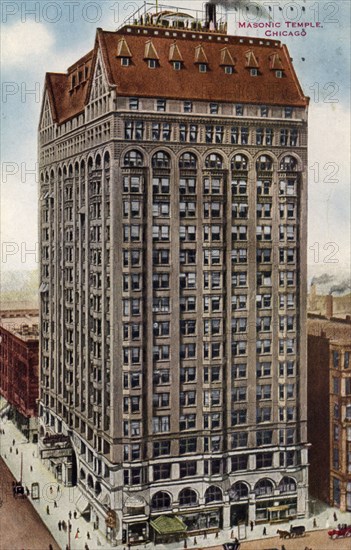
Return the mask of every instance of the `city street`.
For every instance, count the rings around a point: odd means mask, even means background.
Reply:
[[[12,490],[12,482],[14,478],[2,459],[0,459],[0,496],[1,500],[0,515],[0,546],[1,550],[19,550],[23,548],[30,548],[30,550],[48,550],[50,543],[55,550],[60,550],[51,534],[37,513],[28,499],[20,497],[14,498]]]
[[[80,492],[78,488],[69,488],[59,484],[38,458],[36,445],[27,442],[24,437],[10,421],[0,421],[0,428],[5,430],[5,434],[0,434],[0,453],[3,461],[11,471],[16,480],[20,480],[21,462],[21,455],[23,455],[23,485],[29,488],[34,481],[40,483],[40,499],[36,500],[29,498],[15,500],[12,495],[12,479],[4,465],[1,471],[1,498],[3,503],[0,509],[0,525],[1,529],[0,550],[48,550],[50,542],[55,550],[60,549],[65,550],[68,542],[68,533],[58,529],[58,522],[64,520],[67,524],[70,511],[72,516],[71,550],[84,550],[87,543],[89,550],[107,550],[112,548],[101,531],[93,531],[93,525],[78,514],[74,519],[75,504]],[[252,531],[247,527],[246,540],[241,542],[240,550],[267,550],[274,549],[281,550],[283,543],[286,550],[305,550],[306,547],[313,550],[350,550],[350,539],[329,540],[327,530],[335,525],[334,512],[337,516],[337,522],[350,524],[350,514],[341,514],[338,509],[328,508],[324,503],[314,503],[315,515],[303,520],[295,521],[300,525],[304,525],[306,529],[306,536],[292,540],[281,540],[276,535],[277,529],[289,530],[290,524],[266,524],[267,536],[262,538],[263,525],[255,525]],[[223,550],[221,545],[232,540],[230,535],[239,536],[235,527],[233,533],[229,530],[221,532],[217,539],[213,533],[204,540],[204,536],[188,537],[187,546],[189,550],[193,549],[210,548],[214,550]],[[183,550],[183,543],[175,543],[171,545],[157,545],[158,550]],[[151,542],[144,546],[133,546],[132,550],[150,550],[155,547]],[[6,471],[8,478],[4,479],[2,470]],[[315,519],[317,527],[313,529],[313,519]],[[127,549],[122,545],[119,549]],[[57,507],[53,506],[56,500]]]

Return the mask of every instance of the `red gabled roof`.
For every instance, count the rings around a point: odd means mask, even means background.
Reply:
[[[157,27],[157,35],[149,28],[147,34],[142,33],[143,27],[130,26],[115,32],[97,30],[94,49],[70,67],[67,74],[48,73],[46,83],[55,120],[60,123],[74,116],[83,110],[89,96],[93,71],[99,49],[100,50],[109,86],[116,87],[117,96],[162,97],[172,99],[207,100],[223,102],[306,106],[308,101],[301,88],[292,65],[287,48],[278,41],[262,39],[221,35],[221,40],[215,35],[209,40],[210,33],[195,33],[191,31],[177,32],[176,41],[184,63],[181,71],[175,71],[170,60],[170,50],[175,39],[172,32],[166,35],[167,30]],[[145,59],[145,52],[150,38],[160,60],[157,69],[150,69]],[[72,74],[82,65],[89,65],[89,78],[72,90]],[[233,74],[225,74],[222,65],[224,47],[228,48],[235,61],[235,70]],[[122,67],[118,54],[120,42],[122,37],[131,53],[131,65]],[[247,54],[250,50],[259,64],[260,76],[252,77],[247,64]],[[196,54],[201,46],[205,52],[208,64],[208,72],[199,73]],[[277,78],[272,67],[272,58],[279,60],[284,69],[283,78]]]

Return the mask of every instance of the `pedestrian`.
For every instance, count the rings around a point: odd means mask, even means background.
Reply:
[[[313,528],[316,528],[317,527],[317,523],[316,518],[313,518]]]
[[[26,487],[26,493],[28,497],[30,493],[30,492],[28,487]]]
[[[72,513],[70,510],[68,515],[70,520],[72,519]]]
[[[205,531],[204,535],[204,539],[207,539],[207,531]]]
[[[250,530],[253,531],[254,526],[254,522],[252,521],[250,521]]]
[[[334,517],[334,521],[337,522],[337,516],[336,512],[334,512],[333,517]]]
[[[56,499],[54,502],[54,508],[55,508],[59,507],[57,505]]]
[[[72,525],[73,524],[69,523],[69,532],[73,531],[72,530]]]
[[[15,439],[13,439],[12,444],[14,447],[15,445]]]
[[[33,472],[33,468],[31,464],[30,467],[30,471]]]
[[[65,521],[63,519],[62,523],[62,527],[65,532],[66,532],[67,528],[67,525]]]
[[[18,455],[18,449],[16,447],[16,455]]]
[[[197,545],[197,540],[195,536],[194,539],[194,543],[193,541],[194,546]]]
[[[60,520],[58,523],[58,528],[60,532],[62,529],[62,523]]]
[[[79,537],[79,532],[80,534],[79,528],[77,528],[75,536],[75,539],[78,539]]]
[[[84,549],[87,550],[89,550],[89,548],[86,542]]]
[[[281,550],[286,550],[286,548],[284,544],[281,546]]]
[[[267,533],[266,528],[265,526],[263,529],[263,536],[266,536]]]
[[[61,492],[60,491],[60,487],[61,486],[57,485],[57,493]]]
[[[234,537],[234,532],[235,531],[231,530],[230,538],[233,539]]]
[[[49,505],[47,505],[46,510],[47,515],[50,515],[50,512]]]
[[[51,485],[50,487],[50,494],[54,493],[53,492],[53,489]]]
[[[187,543],[187,539],[184,539],[184,541],[183,548],[186,549],[188,548]]]
[[[219,537],[219,532],[217,531],[215,535],[215,539],[218,539]]]
[[[10,453],[12,453],[12,448],[11,445],[9,451],[10,449]]]
[[[75,520],[76,518],[77,520],[77,513],[75,510],[73,514]]]
[[[87,539],[90,540],[90,534],[88,530],[87,535]]]
[[[5,453],[4,458],[7,459],[7,455]]]
[[[53,548],[52,544],[49,544],[49,550],[53,550]]]
[[[70,550],[68,544],[66,544],[66,550]]]

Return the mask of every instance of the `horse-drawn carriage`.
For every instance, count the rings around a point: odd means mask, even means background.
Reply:
[[[283,539],[287,539],[300,537],[305,535],[305,527],[303,526],[290,526],[290,531],[284,530],[279,530],[278,528],[277,532],[280,538]]]

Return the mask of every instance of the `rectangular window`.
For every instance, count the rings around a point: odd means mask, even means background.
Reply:
[[[137,98],[130,98],[129,101],[129,106],[130,110],[138,110],[139,108],[139,99]]]
[[[156,110],[159,112],[165,112],[166,110],[166,100],[164,99],[158,99],[156,103]]]

